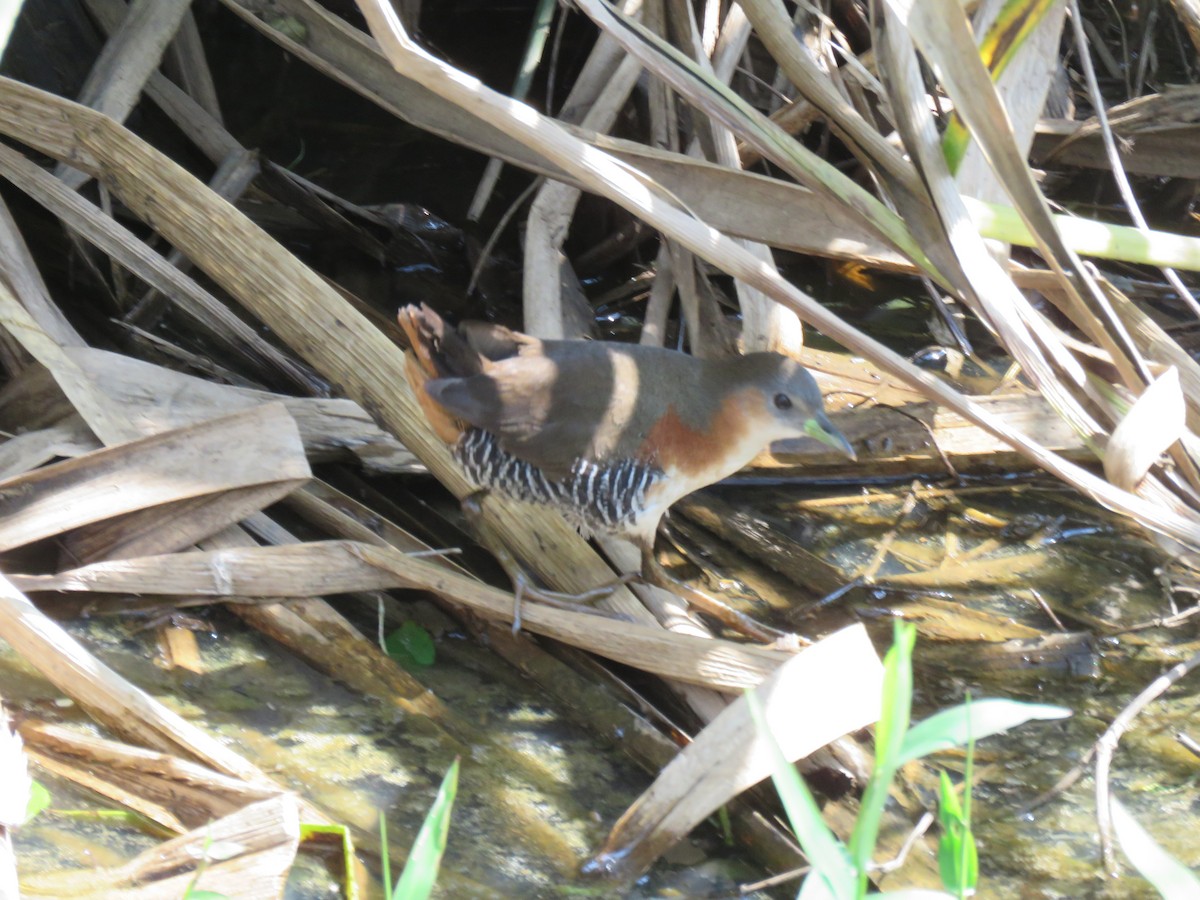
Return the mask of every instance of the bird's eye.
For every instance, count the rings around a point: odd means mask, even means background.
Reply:
[[[785,393],[779,393],[774,396],[773,402],[776,407],[781,410],[786,410],[792,408],[793,402],[789,395]]]

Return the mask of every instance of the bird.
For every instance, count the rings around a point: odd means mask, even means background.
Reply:
[[[655,538],[664,513],[682,497],[731,476],[774,441],[812,437],[854,460],[854,447],[830,421],[816,380],[800,363],[776,352],[756,352],[724,359],[705,359],[663,348],[609,341],[544,340],[494,324],[465,321],[454,329],[425,304],[402,307],[397,317],[408,349],[406,375],[428,420],[474,483],[524,501],[556,508],[584,535],[610,534],[629,539],[641,549],[643,578],[678,591],[682,583],[664,571],[654,555]]]

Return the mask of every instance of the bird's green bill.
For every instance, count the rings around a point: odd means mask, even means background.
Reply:
[[[805,433],[810,437],[832,448],[853,461],[858,458],[849,440],[822,415],[808,419],[804,426]],[[785,454],[792,453],[802,454],[801,445],[796,443],[805,439],[787,439],[774,442],[772,446],[773,452]]]
[[[853,447],[844,435],[822,414],[809,419],[805,424],[804,429],[808,435],[840,452],[852,461],[857,460],[857,455]]]

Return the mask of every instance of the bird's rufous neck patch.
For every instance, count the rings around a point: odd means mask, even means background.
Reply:
[[[686,475],[695,476],[728,468],[730,455],[739,453],[743,443],[759,423],[755,412],[763,408],[762,392],[756,388],[745,388],[727,396],[704,428],[693,428],[683,421],[672,404],[653,426],[642,446],[640,455],[645,459],[651,459],[664,470],[675,469]],[[744,461],[738,461],[734,467],[738,469]]]

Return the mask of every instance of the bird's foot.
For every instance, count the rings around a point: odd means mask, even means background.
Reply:
[[[521,603],[527,597],[545,605],[559,609],[623,621],[632,621],[624,614],[596,608],[591,605],[608,597],[620,586],[632,579],[628,576],[591,590],[578,593],[552,591],[532,584],[526,572],[518,566],[516,570],[508,572],[514,584],[514,612],[512,630],[515,636],[521,629]]]
[[[595,608],[590,605],[605,599],[621,586],[635,579],[637,575],[626,575],[598,587],[579,593],[559,592],[538,586],[528,571],[506,547],[489,533],[482,520],[482,499],[488,491],[482,490],[468,495],[462,502],[462,508],[478,539],[489,550],[508,576],[513,586],[514,600],[512,634],[518,634],[522,626],[522,603],[527,598],[555,608],[625,621],[629,621],[629,617],[622,614]]]

